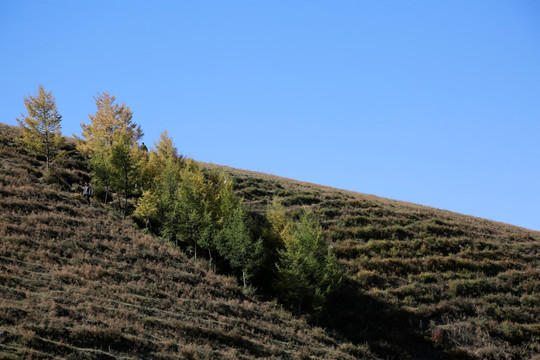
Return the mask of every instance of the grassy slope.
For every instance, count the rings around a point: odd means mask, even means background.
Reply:
[[[290,180],[273,176],[230,168],[224,168],[235,177],[236,191],[245,198],[253,210],[263,212],[266,205],[275,196],[281,197],[290,212],[297,213],[299,208],[305,206],[313,208],[320,216],[324,227],[348,276],[347,285],[333,300],[325,324],[337,330],[354,342],[367,342],[376,353],[383,357],[394,358],[496,358],[529,359],[540,352],[540,233],[495,222],[412,204]]]
[[[42,160],[28,155],[13,139],[18,129],[0,124],[0,358],[56,359],[61,358],[84,359],[184,358],[191,359],[313,358],[336,359],[371,358],[366,347],[358,347],[351,344],[339,344],[320,328],[314,328],[293,317],[275,303],[258,301],[252,296],[244,294],[233,279],[213,274],[188,259],[176,249],[138,231],[103,207],[85,205],[80,196],[80,185],[87,177],[84,164],[74,151],[64,160],[57,162],[55,172],[44,176]]]

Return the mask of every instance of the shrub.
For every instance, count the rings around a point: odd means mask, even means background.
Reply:
[[[385,278],[373,270],[359,270],[354,277],[354,278],[363,289],[370,289],[374,287],[383,288],[387,282]]]
[[[58,185],[61,190],[70,190],[73,186],[78,184],[81,185],[90,180],[87,170],[85,165],[81,165],[80,161],[75,161],[65,157],[63,157],[56,160],[51,168],[45,172],[44,181],[49,184]]]
[[[293,196],[292,198],[289,198],[284,201],[284,205],[288,206],[297,205],[311,205],[319,203],[321,201],[316,195],[307,193],[308,194],[304,193]]]
[[[479,279],[462,279],[454,280],[449,282],[449,294],[456,296],[464,296],[477,297],[485,293],[497,291],[499,287],[496,281],[492,279],[481,278]]]
[[[324,219],[331,219],[336,217],[340,215],[341,213],[340,209],[336,208],[322,208],[319,212],[320,216]]]
[[[270,195],[272,193],[262,188],[253,186],[249,186],[251,187],[244,188],[242,191],[245,197],[252,198]]]
[[[353,216],[347,217],[342,220],[342,223],[344,227],[353,227],[364,226],[370,223],[370,219],[369,218],[365,216],[357,215],[358,216]]]

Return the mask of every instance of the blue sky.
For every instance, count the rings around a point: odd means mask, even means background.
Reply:
[[[134,110],[134,120],[144,128],[146,145],[152,145],[167,128],[181,153],[202,161],[232,166],[454,211],[540,230],[540,11],[538,1],[224,1],[50,1],[5,0],[0,2],[0,122],[16,124],[15,118],[24,110],[23,97],[36,91],[39,84],[52,91],[63,118],[63,131],[65,135],[80,134],[80,124],[96,111],[93,98],[99,90],[111,93]]]

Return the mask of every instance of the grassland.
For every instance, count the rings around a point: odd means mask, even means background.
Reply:
[[[538,358],[540,352],[540,233],[504,224],[404,202],[400,202],[237,169],[225,168],[235,179],[236,191],[245,198],[253,211],[262,212],[271,199],[280,197],[290,213],[295,216],[303,206],[311,208],[318,214],[347,276],[346,285],[332,300],[323,322],[329,328],[334,329],[354,343],[368,343],[373,351],[383,358],[409,359],[430,358],[520,359]]]
[[[274,301],[262,301],[238,287],[236,280],[207,271],[205,266],[193,262],[176,249],[142,232],[101,204],[85,205],[80,196],[82,183],[88,179],[88,168],[83,158],[68,144],[65,149],[68,155],[55,163],[51,172],[44,172],[44,160],[30,155],[15,142],[18,129],[0,124],[0,358],[21,358],[126,359],[130,358],[239,359],[267,358],[322,359],[382,358],[391,359],[534,359],[540,351],[540,233],[503,224],[426,207],[252,172],[222,167],[234,177],[236,190],[253,212],[262,213],[273,198],[280,197],[292,216],[298,216],[302,207],[310,207],[318,214],[346,275],[342,289],[330,299],[328,309],[318,321],[327,330],[309,325],[305,318],[297,319]]]
[[[144,233],[100,204],[87,205],[81,198],[81,184],[88,179],[87,165],[70,144],[65,147],[66,156],[56,161],[50,174],[44,171],[44,160],[30,155],[15,141],[18,129],[0,124],[0,359],[252,359],[256,358],[281,359],[331,359],[378,358],[371,354],[367,345],[358,346],[345,342],[339,342],[322,329],[309,325],[305,320],[295,318],[275,302],[260,302],[254,295],[244,292],[233,278],[217,275],[189,259],[174,247]]]

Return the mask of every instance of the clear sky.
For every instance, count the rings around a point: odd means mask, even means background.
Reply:
[[[152,145],[167,128],[181,153],[202,161],[232,166],[454,211],[540,230],[540,2],[535,0],[437,1],[295,1],[47,1],[1,0],[0,5],[0,123],[16,124],[15,118],[24,111],[23,96],[34,93],[40,83],[56,97],[65,135],[80,134],[80,126],[95,110],[94,96],[100,91],[107,91],[132,108],[135,121],[143,127],[146,145]]]

